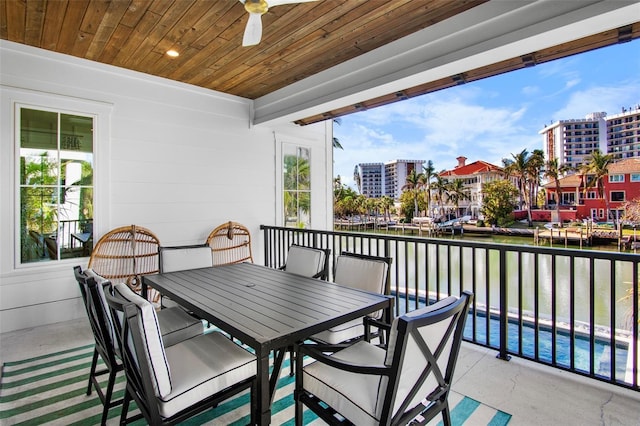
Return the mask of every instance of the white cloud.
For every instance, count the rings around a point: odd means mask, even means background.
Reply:
[[[584,118],[588,113],[604,111],[609,115],[620,113],[622,107],[629,107],[637,104],[640,97],[640,81],[633,82],[625,82],[618,85],[600,86],[593,86],[586,89],[574,92],[568,97],[563,107],[553,113],[554,120]]]

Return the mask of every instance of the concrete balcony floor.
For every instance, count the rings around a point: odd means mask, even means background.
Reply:
[[[496,351],[470,344],[464,342],[458,361],[453,389],[458,392],[512,415],[511,425],[626,425],[640,425],[640,393],[628,390],[514,357],[508,362],[496,358]],[[19,360],[92,343],[93,339],[87,320],[81,319],[51,325],[0,334],[0,362]]]

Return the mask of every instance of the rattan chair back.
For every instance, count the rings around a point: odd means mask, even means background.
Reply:
[[[159,252],[160,242],[156,235],[146,228],[134,225],[113,229],[103,236],[96,244],[89,259],[88,267],[101,276],[113,282],[124,282],[135,291],[141,291],[141,275],[155,274],[159,272]]]
[[[217,227],[210,233],[205,243],[211,247],[214,267],[215,266],[247,262],[253,262],[251,243],[251,236],[249,231],[244,225],[230,221]]]

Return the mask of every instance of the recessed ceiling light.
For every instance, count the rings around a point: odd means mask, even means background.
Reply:
[[[168,56],[174,58],[179,56],[179,53],[176,51],[172,49],[170,51],[169,49],[166,53]]]

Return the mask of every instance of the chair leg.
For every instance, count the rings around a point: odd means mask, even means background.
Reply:
[[[127,389],[126,387],[125,392],[120,419],[120,425],[126,425],[127,423],[127,419],[128,409],[131,398],[128,387]]]
[[[104,406],[102,418],[102,425],[106,424],[107,419],[109,410],[111,408],[112,404],[111,400],[113,395],[113,390],[115,385],[117,372],[115,368],[113,368],[109,373],[108,383],[105,395]]]
[[[296,391],[294,391],[295,393],[294,397],[295,415],[295,426],[303,426],[303,405],[301,401],[300,401]]]
[[[443,425],[446,426],[451,426],[451,421],[450,412],[448,404],[448,401],[445,401],[443,410],[442,411],[443,421]]]
[[[86,395],[90,395],[92,390],[92,378],[94,377],[97,365],[98,355],[98,351],[94,347],[94,351],[90,371],[87,390]]]
[[[289,376],[292,377],[294,376],[295,368],[295,355],[293,347],[290,347],[289,349],[290,361],[290,372]]]

